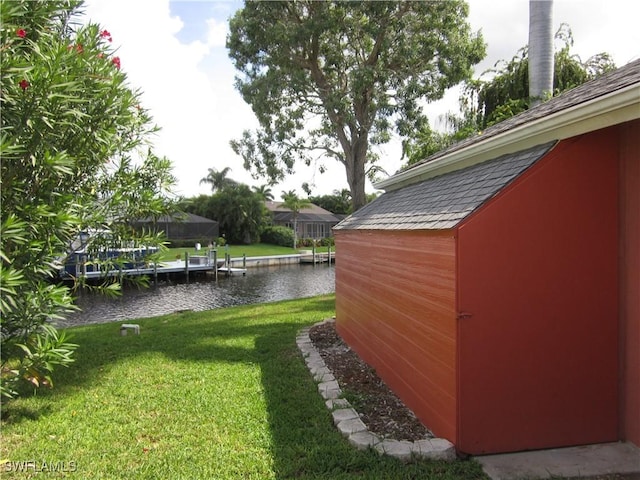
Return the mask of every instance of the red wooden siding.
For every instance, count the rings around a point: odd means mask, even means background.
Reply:
[[[455,243],[451,232],[436,233],[409,231],[397,232],[387,231],[337,230],[335,236],[339,260],[336,264],[336,322],[339,333],[362,358],[373,367],[381,377],[434,433],[455,443],[456,425],[456,348],[455,291]]]
[[[620,306],[621,328],[620,335],[621,355],[620,359],[621,371],[621,438],[640,446],[640,119],[620,126],[620,185],[621,232],[620,251],[620,275],[621,301]]]
[[[470,313],[470,318],[459,321],[459,386],[458,449],[469,454],[501,452],[618,440],[618,210],[617,131],[609,129],[562,142],[542,160],[459,226],[458,251],[458,288],[459,310]]]

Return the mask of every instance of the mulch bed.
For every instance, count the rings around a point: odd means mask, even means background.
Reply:
[[[371,432],[385,438],[413,441],[433,437],[431,433],[376,374],[375,370],[370,367],[353,351],[344,342],[336,331],[334,322],[326,322],[312,327],[309,332],[310,339],[322,357],[328,369],[332,372],[345,396],[358,413]]]

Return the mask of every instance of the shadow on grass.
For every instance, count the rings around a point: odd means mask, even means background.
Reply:
[[[120,363],[151,353],[159,353],[169,360],[210,363],[246,363],[259,365],[269,424],[274,474],[277,479],[300,478],[327,478],[416,479],[420,478],[463,479],[485,478],[477,464],[466,462],[445,463],[424,461],[407,465],[372,451],[359,451],[350,446],[333,425],[332,419],[295,344],[296,333],[303,327],[324,319],[334,311],[334,296],[296,301],[281,302],[252,308],[240,307],[211,311],[206,314],[189,312],[152,319],[135,320],[141,327],[141,335],[119,336],[119,323],[95,325],[70,329],[74,342],[79,344],[75,362],[70,368],[58,371],[56,389],[38,395],[50,401],[39,403],[44,409],[39,413],[31,407],[7,404],[8,423],[35,421],[63,406],[65,397],[101,382],[104,375]],[[252,338],[252,347],[236,346],[233,341],[243,337]]]
[[[295,344],[295,337],[298,329],[285,329],[266,333],[256,339],[256,349],[268,352],[269,361],[261,364],[263,382],[268,408],[268,416],[273,442],[274,469],[278,479],[304,478],[349,479],[355,478],[374,479],[486,479],[476,462],[462,461],[452,463],[444,462],[418,461],[406,464],[392,457],[380,455],[374,450],[360,451],[351,446],[335,427],[331,416]]]

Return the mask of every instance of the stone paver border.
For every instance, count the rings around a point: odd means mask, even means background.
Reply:
[[[422,439],[414,442],[385,439],[369,431],[356,411],[342,395],[340,387],[312,342],[309,336],[310,326],[301,330],[296,338],[296,342],[314,379],[317,383],[319,393],[325,400],[325,404],[332,414],[334,423],[338,429],[354,447],[362,450],[372,448],[382,454],[386,454],[400,459],[407,462],[414,457],[451,461],[456,459],[455,449],[452,443],[445,439],[439,438]],[[314,325],[336,321],[333,319],[327,319]]]

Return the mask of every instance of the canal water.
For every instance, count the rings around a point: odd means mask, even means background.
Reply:
[[[81,310],[56,323],[62,327],[86,324],[101,323],[162,315],[183,310],[201,311],[237,305],[253,304],[308,297],[335,292],[335,269],[324,264],[316,265],[296,265],[250,268],[245,276],[238,274],[228,277],[220,276],[217,282],[212,278],[198,278],[187,281],[163,281],[146,289],[124,287],[122,296],[114,299],[93,293],[84,293],[79,296],[77,303]]]

